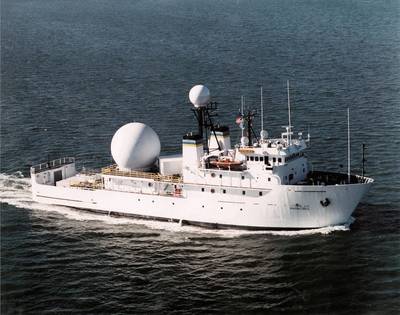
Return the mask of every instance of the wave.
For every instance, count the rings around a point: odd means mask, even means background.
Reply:
[[[32,200],[30,179],[23,176],[22,172],[19,171],[12,174],[0,174],[0,202],[8,204],[18,208],[28,209],[39,215],[45,212],[54,212],[59,214],[68,219],[82,221],[100,221],[106,224],[121,225],[128,225],[130,224],[144,226],[151,229],[158,230],[163,230],[171,232],[193,234],[208,234],[230,238],[248,235],[267,235],[292,236],[318,234],[328,234],[338,231],[350,231],[350,225],[354,222],[354,218],[351,217],[347,223],[340,225],[332,226],[316,229],[299,230],[293,231],[281,230],[274,230],[252,231],[229,229],[210,229],[186,225],[181,226],[178,222],[164,222],[131,218],[109,216],[102,214],[91,213],[87,211],[83,211],[65,206],[51,205],[38,203]]]

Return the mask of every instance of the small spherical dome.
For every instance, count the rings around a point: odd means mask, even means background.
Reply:
[[[202,85],[197,85],[193,87],[192,87],[189,93],[189,98],[191,103],[196,107],[201,107],[206,106],[210,99],[210,92],[208,88],[206,86]]]
[[[265,130],[261,130],[260,135],[261,139],[267,139],[268,137],[268,132]]]
[[[246,136],[242,136],[244,137],[241,137],[240,142],[241,140],[241,145],[243,146],[247,146],[249,144],[249,140]]]
[[[114,161],[118,164],[119,169],[123,170],[142,169],[151,166],[159,155],[161,146],[158,136],[152,128],[142,123],[129,123],[119,128],[112,138],[111,147],[111,151]]]

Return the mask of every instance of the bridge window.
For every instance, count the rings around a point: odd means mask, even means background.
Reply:
[[[261,190],[259,193],[259,196],[262,196],[263,194]]]
[[[272,181],[271,180],[270,176],[269,178],[268,176],[268,182]]]
[[[275,163],[276,162],[276,158],[274,157],[273,159],[273,163]]]
[[[253,161],[254,161],[254,156],[250,156],[250,160]]]
[[[241,179],[244,180],[245,178],[245,176],[242,176]]]
[[[242,191],[242,195],[245,195],[246,193],[246,191]]]
[[[293,180],[294,176],[295,175],[291,174],[289,176],[289,180]]]
[[[212,188],[210,191],[212,192],[210,193],[215,193],[215,189]]]
[[[264,157],[262,156],[258,158],[260,159],[259,160],[262,162],[264,159]]]
[[[259,157],[257,155],[255,158],[256,163],[257,162],[259,161]]]
[[[220,173],[219,178],[222,178],[222,174],[221,175]]]
[[[204,192],[206,190],[203,188],[201,188],[201,191]]]
[[[224,188],[222,191],[225,195],[226,191]]]
[[[281,163],[282,161],[282,159],[280,158],[278,158],[278,162]]]

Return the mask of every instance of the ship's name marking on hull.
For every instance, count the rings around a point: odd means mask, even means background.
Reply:
[[[290,210],[310,210],[310,206],[308,205],[303,205],[298,204],[290,206]]]

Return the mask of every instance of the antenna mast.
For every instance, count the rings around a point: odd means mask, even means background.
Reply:
[[[244,118],[244,96],[241,96],[241,114],[243,120]],[[242,125],[241,127],[241,137],[245,136],[244,135],[244,129]]]
[[[264,130],[263,125],[263,88],[261,85],[260,92],[260,99],[261,97],[260,101],[261,105],[260,103],[261,109],[261,130]]]
[[[288,135],[288,140],[290,146],[291,144],[291,117],[290,100],[290,93],[289,80],[287,80],[287,92],[288,110],[288,118],[289,122]]]
[[[366,176],[365,175],[365,160],[366,162],[365,155],[365,150],[366,146],[363,142],[362,147],[362,177]]]
[[[348,138],[348,173],[348,182],[350,185],[351,179],[351,167],[350,163],[351,158],[350,135],[350,112],[348,107],[347,110],[347,124],[348,130],[347,134]]]

